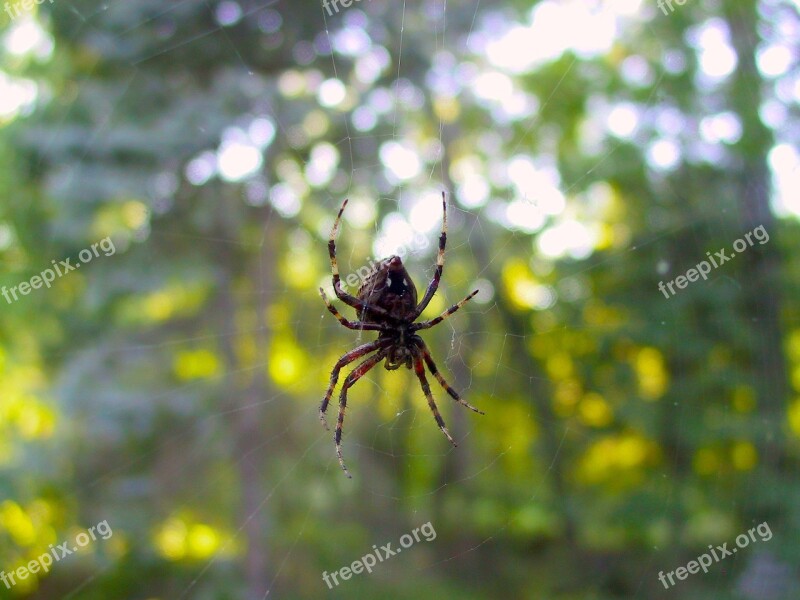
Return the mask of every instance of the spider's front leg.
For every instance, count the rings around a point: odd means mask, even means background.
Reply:
[[[347,400],[347,395],[348,389],[386,356],[386,349],[381,349],[378,353],[368,358],[357,366],[346,378],[340,393],[340,404],[336,429],[334,436],[337,456],[341,467],[348,478],[352,478],[344,463],[341,445],[342,430]]]
[[[479,292],[479,290],[475,290],[470,294],[456,304],[450,307],[439,316],[430,320],[422,322],[417,322],[411,325],[411,331],[417,331],[430,328],[443,321],[458,310]]]
[[[396,321],[384,308],[369,305],[358,298],[344,291],[341,287],[341,281],[336,254],[335,240],[344,210],[349,200],[345,199],[338,213],[330,233],[328,245],[334,292],[338,298],[350,306],[354,308],[362,315],[367,309],[374,314]]]
[[[350,329],[359,330],[368,330],[381,331],[385,329],[385,325],[370,323],[365,323],[361,321],[356,321],[352,322],[348,320],[339,313],[337,309],[333,306],[322,288],[320,286],[319,290],[328,310],[333,314],[342,325]]]
[[[410,320],[415,321],[428,305],[438,288],[442,273],[445,261],[445,250],[447,234],[447,224],[446,201],[445,193],[443,190],[442,195],[443,218],[437,257],[436,269],[433,277],[427,288],[423,298],[416,308]]]

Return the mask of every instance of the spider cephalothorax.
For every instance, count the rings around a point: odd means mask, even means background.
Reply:
[[[451,443],[456,445],[448,431],[435,403],[425,373],[425,366],[454,400],[479,414],[483,413],[463,400],[441,375],[423,340],[414,332],[432,327],[450,316],[476,294],[477,290],[436,318],[421,322],[415,321],[427,306],[437,290],[443,269],[447,229],[445,193],[442,193],[443,219],[435,272],[422,300],[417,304],[417,291],[399,256],[392,256],[381,261],[360,286],[357,297],[342,291],[335,249],[335,239],[347,199],[343,202],[331,231],[328,246],[333,279],[333,288],[337,297],[357,311],[360,320],[351,322],[344,318],[331,304],[321,287],[320,292],[328,309],[345,327],[358,330],[379,331],[378,339],[360,346],[343,355],[333,368],[328,389],[320,407],[320,419],[327,430],[325,414],[342,368],[356,360],[374,352],[354,369],[346,378],[340,393],[339,410],[334,439],[339,462],[346,475],[350,475],[344,463],[341,448],[341,439],[348,389],[372,368],[385,359],[385,368],[391,371],[402,366],[413,367],[437,424]]]

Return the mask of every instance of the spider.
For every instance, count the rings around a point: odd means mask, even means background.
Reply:
[[[341,356],[332,370],[329,385],[319,410],[320,420],[328,431],[325,415],[342,368],[362,357],[375,352],[354,368],[346,378],[340,392],[338,417],[334,437],[337,458],[346,476],[352,478],[344,463],[341,445],[342,431],[349,388],[385,358],[384,368],[394,370],[404,366],[409,369],[413,367],[437,424],[449,441],[456,446],[439,412],[426,377],[423,362],[449,395],[460,404],[479,414],[485,414],[462,399],[440,373],[425,343],[416,332],[433,327],[450,316],[477,294],[477,289],[434,319],[420,322],[415,322],[436,293],[443,269],[447,230],[446,198],[442,192],[443,219],[435,272],[421,301],[417,304],[417,291],[399,256],[395,255],[381,261],[360,287],[356,297],[346,293],[341,287],[335,247],[335,241],[342,216],[349,200],[344,200],[331,230],[328,245],[335,294],[340,300],[357,310],[361,320],[350,321],[343,317],[332,304],[321,287],[320,292],[327,308],[343,326],[355,330],[378,331],[378,338],[355,348]]]

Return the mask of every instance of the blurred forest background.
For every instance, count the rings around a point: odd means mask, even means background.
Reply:
[[[117,248],[15,302],[0,301],[0,569],[8,573],[105,519],[114,532],[8,589],[0,583],[0,598],[260,599],[271,598],[784,599],[800,597],[800,312],[800,194],[800,5],[797,0],[691,0],[660,5],[656,0],[358,1],[325,9],[318,0],[51,0],[42,4],[10,2],[0,18],[0,286],[13,287],[109,235]],[[459,448],[451,448],[435,424],[412,372],[375,369],[351,391],[343,450],[354,479],[345,479],[316,414],[336,358],[375,334],[347,331],[326,311],[317,289],[330,286],[326,239],[341,200],[351,198],[338,241],[344,276],[406,245],[406,263],[420,291],[433,273],[443,190],[448,191],[450,230],[443,284],[424,317],[433,316],[478,287],[481,295],[424,337],[444,374],[484,416],[461,409],[432,381],[433,392]],[[766,520],[773,534],[667,590],[657,578]],[[329,590],[321,578],[430,521],[438,535]],[[668,299],[657,289],[761,224],[770,236]]]

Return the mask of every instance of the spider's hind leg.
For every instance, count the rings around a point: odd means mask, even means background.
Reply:
[[[329,385],[320,407],[319,412],[320,421],[325,429],[329,430],[325,417],[325,413],[337,382],[341,369],[352,362],[365,355],[384,346],[386,344],[380,340],[376,340],[362,345],[352,350],[341,357],[335,365],[331,373]]]
[[[350,372],[343,384],[340,394],[340,403],[337,423],[334,438],[336,449],[336,453],[341,467],[348,478],[352,478],[344,463],[341,445],[342,432],[346,406],[348,389],[354,384],[385,357],[386,351],[387,350],[383,349],[374,355],[366,359]]]
[[[458,446],[447,429],[443,419],[440,414],[431,392],[426,376],[422,360],[419,353],[415,351],[414,358],[414,367],[415,371],[434,417],[436,423],[453,446]]]
[[[450,396],[460,404],[479,414],[485,414],[485,413],[465,401],[449,384],[439,372],[437,367],[425,343],[420,339],[417,344],[428,368],[440,384],[447,392]]]

